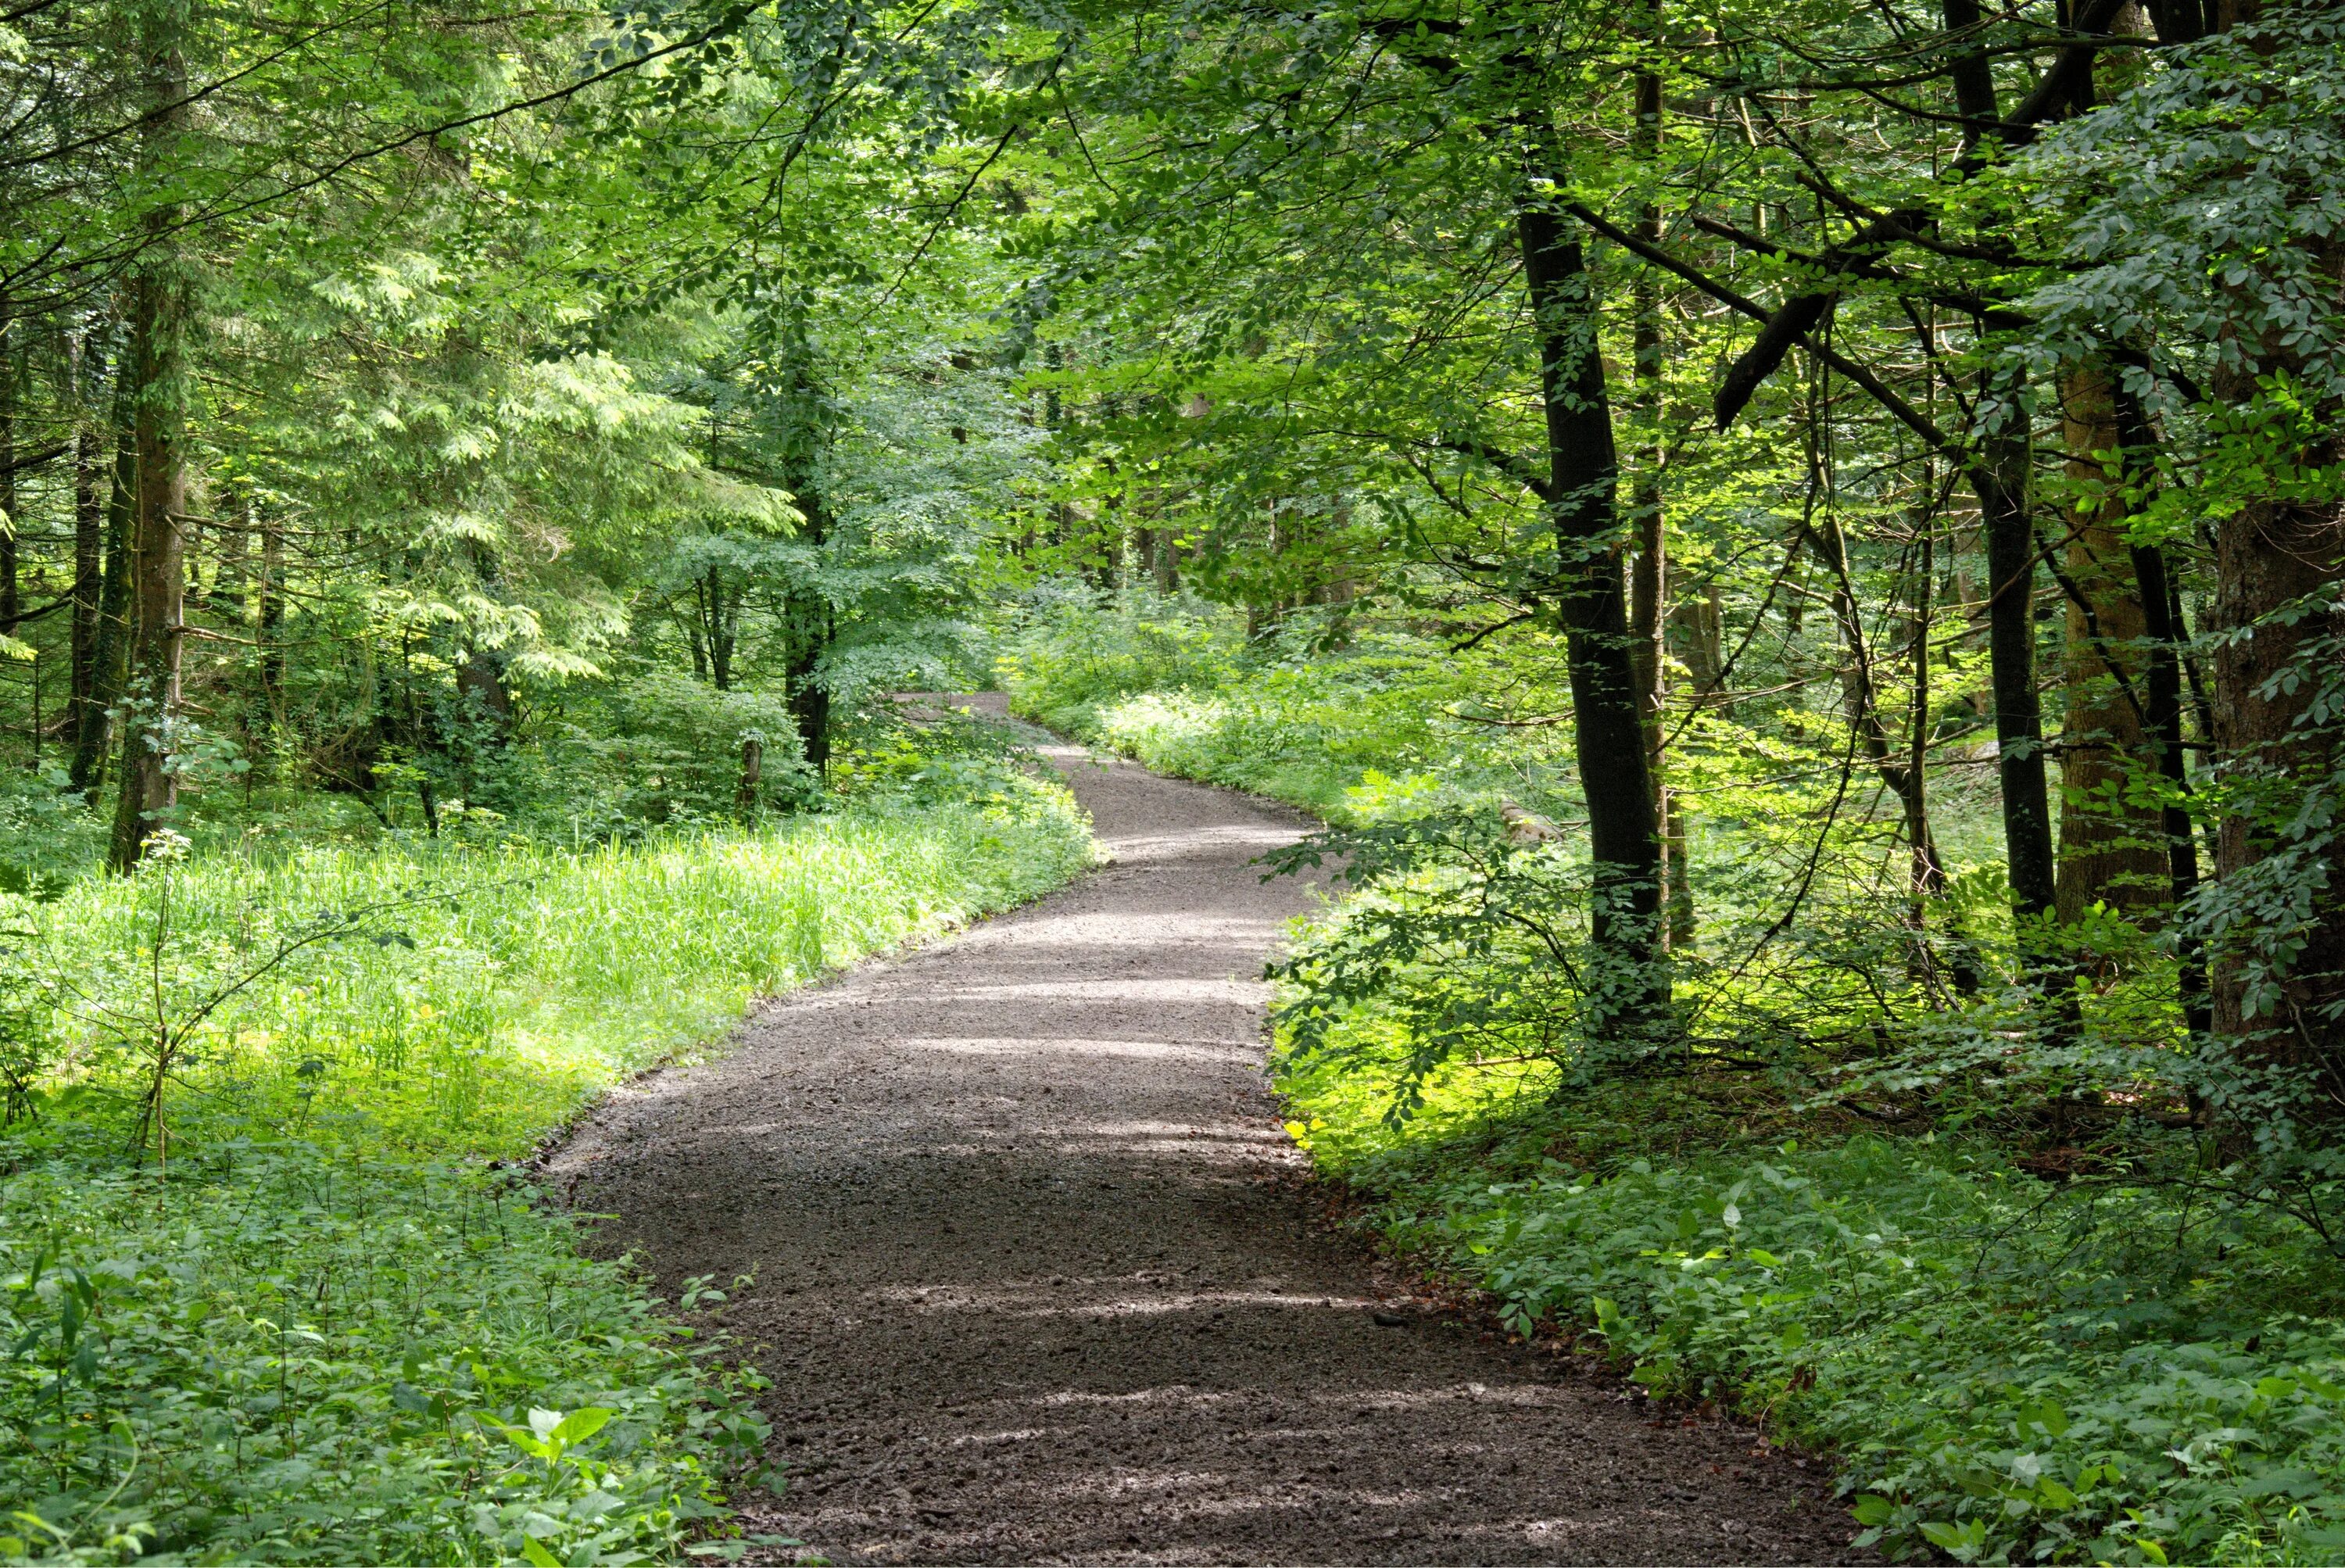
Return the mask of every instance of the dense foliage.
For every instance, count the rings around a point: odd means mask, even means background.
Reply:
[[[1400,1153],[1333,1164],[1392,1189],[1394,1235],[1477,1274],[1521,1319],[1592,1322],[1660,1387],[1752,1402],[1845,1454],[1876,1540],[1964,1558],[2328,1551],[2338,1475],[2333,1267],[2345,1236],[2345,876],[2337,872],[2345,714],[2345,31],[2313,0],[1581,5],[1579,0],[1156,0],[1139,5],[411,5],[108,0],[18,6],[0,26],[0,807],[6,1167],[59,1239],[7,1228],[31,1387],[62,1398],[98,1292],[153,1331],[218,1298],[282,1328],[265,1270],[231,1239],[173,1274],[120,1182],[150,1178],[211,1223],[305,1162],[512,1154],[602,1084],[835,959],[1043,887],[1080,858],[1066,806],[969,730],[903,720],[888,691],[958,686],[1000,657],[1025,708],[1161,764],[1312,805],[1355,894],[1282,965],[1282,1064],[1300,1101]],[[391,1447],[491,1509],[565,1506],[571,1556],[665,1548],[696,1498],[687,1398],[513,1438],[543,1498],[482,1457],[530,1419],[510,1383],[475,1373],[462,1454]],[[71,1550],[310,1551],[296,1484],[228,1520],[184,1428],[145,1461],[92,1408],[54,1481]],[[565,1401],[674,1375],[643,1319],[609,1361],[508,1359]],[[541,1277],[614,1325],[628,1289],[545,1236]],[[475,1176],[405,1174],[420,1215],[502,1199]],[[1873,1336],[1871,1310],[1947,1333],[1919,1363]],[[495,1520],[415,1554],[531,1552]],[[1634,1153],[1593,1124],[1713,1130]],[[377,1222],[320,1196],[318,1247]],[[594,1544],[584,1485],[637,1510]],[[1952,1287],[1954,1258],[1988,1234],[2005,1250]],[[1986,1304],[2019,1372],[1980,1359]]]

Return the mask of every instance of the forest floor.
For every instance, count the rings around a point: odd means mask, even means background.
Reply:
[[[1043,747],[1090,812],[1112,864],[1019,912],[768,1005],[720,1061],[653,1075],[614,1095],[549,1162],[553,1184],[607,1220],[601,1245],[632,1250],[664,1281],[754,1275],[720,1312],[723,1325],[776,1384],[766,1399],[787,1490],[743,1512],[750,1531],[789,1535],[833,1563],[1815,1562],[1848,1560],[1851,1524],[1822,1477],[1730,1425],[1660,1420],[1616,1383],[1380,1285],[1363,1247],[1321,1225],[1263,1069],[1264,960],[1315,891],[1292,878],[1264,883],[1253,858],[1304,830],[1300,814],[1053,743]]]

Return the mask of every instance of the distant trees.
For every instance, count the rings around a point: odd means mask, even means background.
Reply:
[[[0,728],[110,818],[110,864],[127,872],[176,813],[181,781],[252,779],[348,795],[387,821],[392,790],[413,788],[431,826],[448,801],[513,809],[515,746],[545,736],[566,685],[672,660],[716,683],[786,687],[799,735],[767,738],[822,765],[838,700],[967,663],[954,609],[978,584],[943,563],[969,558],[1004,504],[966,486],[1015,480],[1018,441],[968,460],[965,433],[1009,399],[992,327],[955,292],[980,260],[951,212],[920,204],[960,180],[970,96],[949,64],[977,47],[950,26],[865,29],[852,17],[720,6],[619,13],[562,5],[517,15],[469,4],[277,8],[122,3],[23,9],[0,25],[0,310],[10,374],[0,375]],[[859,439],[909,381],[939,393],[878,451]],[[794,371],[766,300],[799,312]],[[888,179],[869,179],[878,145],[905,148]]]

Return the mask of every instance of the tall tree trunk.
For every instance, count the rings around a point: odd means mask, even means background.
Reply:
[[[2218,534],[2214,734],[2220,767],[2234,781],[2268,798],[2265,813],[2228,815],[2217,831],[2217,876],[2242,887],[2267,860],[2291,848],[2285,819],[2308,791],[2335,779],[2345,755],[2338,717],[2317,713],[2313,704],[2336,679],[2338,652],[2345,640],[2345,513],[2335,504],[2275,501],[2255,504],[2226,522]],[[2279,983],[2259,997],[2244,964],[2225,962],[2215,975],[2213,1023],[2220,1034],[2252,1040],[2261,1054],[2282,1063],[2322,1070],[2330,1093],[2345,1105],[2345,873],[2333,843],[2325,877],[2300,876],[2301,917],[2283,919],[2299,944]],[[2318,451],[2305,453],[2306,466],[2330,466],[2345,456],[2333,415]],[[2282,613],[2302,602],[2327,606],[2311,614]],[[2274,887],[2264,900],[2284,896]]]
[[[2213,734],[2218,767],[2236,789],[2262,809],[2226,816],[2216,834],[2216,875],[2230,887],[2249,887],[2267,861],[2293,849],[2289,822],[2309,792],[2334,782],[2345,762],[2345,723],[2316,705],[2334,701],[2340,648],[2345,648],[2345,510],[2335,503],[2275,499],[2250,505],[2225,522],[2217,532]],[[2213,1027],[2272,1062],[2319,1071],[2335,1112],[2345,1100],[2345,859],[2332,840],[2325,876],[2299,870],[2295,889],[2265,888],[2257,902],[2297,901],[2300,909],[2269,917],[2289,929],[2258,932],[2296,945],[2285,966],[2261,985],[2236,953],[2217,965],[2213,977]],[[2345,458],[2338,410],[2331,408],[2296,462],[2305,469],[2332,469]],[[2238,407],[2256,396],[2251,378],[2242,373],[2218,385],[2218,395]],[[2334,275],[2345,274],[2345,248],[2338,248]]]
[[[260,533],[260,568],[257,583],[256,635],[259,655],[259,724],[255,728],[273,728],[287,718],[284,698],[286,656],[283,635],[286,573],[282,526],[273,512],[264,506],[259,509],[255,523]]]
[[[836,631],[831,606],[810,594],[792,601],[789,630],[791,652],[784,671],[787,702],[796,721],[806,762],[826,779],[830,755],[831,700],[824,664]],[[811,540],[818,549],[827,540],[829,517],[819,500],[804,492],[798,499]]]
[[[76,331],[66,340],[67,400],[74,417],[74,575],[69,636],[69,702],[66,728],[78,757],[79,738],[90,722],[90,711],[96,691],[96,661],[104,563],[104,515],[97,483],[102,443],[86,405],[88,374],[84,334]]]
[[[1998,749],[1998,770],[2009,885],[2022,935],[2023,968],[2033,981],[2051,980],[2057,958],[2040,927],[2056,910],[2056,862],[2053,849],[2048,785],[2035,657],[2035,574],[2036,545],[2027,495],[2028,457],[2025,438],[2012,433],[1989,433],[1968,473],[1981,509],[1987,554],[1991,680]]]
[[[2171,613],[2170,578],[2163,551],[2154,546],[2134,546],[2130,551],[2149,641],[2144,685],[2150,741],[2168,799],[2160,811],[2159,829],[2165,842],[2168,892],[2174,910],[2187,910],[2200,881],[2197,840],[2189,810],[2178,799],[2189,790],[2182,725],[2180,652],[2183,636]],[[2179,991],[2187,1026],[2194,1037],[2203,1036],[2213,1028],[2204,940],[2188,928],[2178,951],[2180,961]]]
[[[1694,907],[1684,823],[1669,785],[1664,750],[1668,668],[1667,610],[1670,591],[1664,494],[1665,448],[1662,436],[1664,341],[1660,278],[1654,268],[1639,267],[1634,278],[1632,341],[1637,413],[1642,435],[1632,496],[1637,540],[1636,564],[1630,585],[1630,635],[1660,843],[1664,911],[1659,939],[1664,950],[1688,948],[1694,939]],[[1636,75],[1634,148],[1650,178],[1656,178],[1663,109],[1660,77],[1648,66]],[[1640,203],[1636,229],[1639,238],[1658,247],[1662,232],[1660,205],[1649,198]],[[1639,26],[1648,48],[1660,47],[1661,0],[1648,0]]]
[[[130,644],[120,788],[108,864],[125,874],[141,859],[159,819],[176,799],[176,774],[170,751],[178,704],[187,518],[186,427],[188,384],[185,347],[192,300],[178,233],[179,210],[159,203],[144,217],[144,242],[132,280],[127,378],[137,389],[132,422],[137,469],[132,523],[131,585],[137,619]],[[165,5],[147,11],[140,43],[149,109],[142,128],[141,164],[150,177],[169,164],[188,125],[181,11]]]
[[[2190,790],[2183,729],[2183,688],[2187,630],[2181,623],[2178,596],[2164,549],[2154,545],[2133,545],[2129,551],[2147,639],[2143,686],[2147,737],[2166,796],[2158,824],[2165,842],[2171,905],[2178,911],[2188,911],[2201,881],[2195,822],[2182,799]],[[2178,991],[2188,1030],[2193,1038],[2204,1038],[2212,1029],[2212,1013],[2204,940],[2193,922],[2186,921],[2180,929]],[[2154,474],[2152,430],[2138,402],[2118,388],[2114,401],[2129,476],[2142,484]]]
[[[1618,464],[1603,364],[1598,347],[1595,291],[1579,243],[1565,235],[1556,213],[1535,198],[1523,202],[1517,218],[1529,302],[1537,324],[1548,460],[1547,506],[1556,532],[1558,606],[1566,630],[1578,763],[1589,813],[1594,876],[1590,914],[1592,945],[1616,972],[1601,977],[1590,1003],[1599,1015],[1631,1031],[1657,1029],[1664,1024],[1670,984],[1660,949],[1661,847],[1627,614],[1618,512]]]
[[[2216,831],[2216,877],[2230,888],[2245,889],[2298,845],[2291,833],[2309,796],[2334,784],[2345,761],[2345,724],[2333,710],[2345,635],[2345,508],[2335,501],[2276,498],[2246,506],[2217,528],[2212,732],[2217,765],[2227,784],[2254,808],[2225,817]],[[2282,943],[2295,950],[2259,977],[2240,952],[2218,954],[2211,974],[2214,1031],[2276,1066],[2309,1071],[2331,1117],[2345,1112],[2345,847],[2332,835],[2320,867],[2297,867],[2291,887],[2267,885],[2242,895],[2249,906],[2294,905],[2275,916],[2261,912],[2246,936],[2272,959]],[[2301,349],[2274,331],[2259,341],[2227,331],[2233,357],[2213,380],[2216,402],[2231,409],[2253,406],[2263,377],[2304,372]],[[2312,411],[2311,435],[2291,451],[2271,454],[2276,466],[2333,473],[2345,456],[2345,407],[2332,397]],[[2331,311],[2345,304],[2345,242],[2332,233],[2302,240]],[[2260,19],[2261,0],[2221,0],[2215,21],[2225,30]],[[2267,37],[2252,46],[2266,54],[2278,46]]]
[[[15,470],[15,434],[18,384],[15,322],[8,319],[5,300],[0,300],[0,637],[13,637],[21,623],[20,549],[21,522]]]
[[[2120,536],[2125,504],[2113,494],[2072,523],[2065,572],[2067,605],[2061,763],[2064,785],[2056,902],[2061,921],[2073,923],[2096,901],[2127,911],[2152,909],[2165,901],[2170,878],[2159,813],[2127,788],[2151,761],[2142,697],[2147,620],[2127,547]],[[2063,379],[2064,428],[2071,478],[2089,494],[2102,481],[2103,457],[2121,447],[2115,399],[2106,366],[2095,361],[2078,368]]]
[[[701,582],[699,598],[704,618],[703,633],[706,667],[712,684],[718,692],[731,690],[733,657],[736,646],[737,614],[737,592],[729,602],[721,570],[711,565]]]
[[[91,663],[90,697],[83,710],[68,775],[72,789],[86,793],[101,783],[111,749],[116,708],[122,697],[127,673],[125,664],[131,636],[131,555],[137,477],[136,452],[131,432],[134,389],[127,362],[117,368],[114,416],[115,451],[110,489],[105,508],[104,554]]]
[[[2022,925],[2022,970],[2034,982],[2052,981],[2058,960],[2039,929],[2056,909],[2056,878],[2034,640],[2035,540],[2029,495],[2029,451],[2026,432],[2005,423],[1983,431],[1968,475],[1981,510],[1989,575],[1989,649],[2007,871],[2015,911]],[[1963,125],[1964,161],[1974,160],[1989,128],[2005,126],[1981,36],[1982,16],[1976,0],[1941,0],[1945,34],[1959,41],[1950,74]],[[2088,30],[2101,30],[2109,0],[2097,0]],[[1983,379],[1978,392],[1983,406],[1993,388]]]

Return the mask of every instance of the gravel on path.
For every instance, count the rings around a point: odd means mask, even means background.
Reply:
[[[779,1502],[744,1508],[750,1529],[787,1534],[834,1563],[1796,1563],[1847,1560],[1851,1527],[1817,1477],[1725,1424],[1663,1424],[1606,1381],[1432,1314],[1381,1313],[1360,1248],[1315,1225],[1263,1066],[1264,961],[1315,893],[1294,878],[1265,881],[1254,858],[1304,831],[1303,819],[1253,799],[1051,744],[1113,863],[1022,911],[764,1007],[720,1061],[653,1075],[613,1097],[549,1163],[580,1208],[610,1215],[600,1245],[635,1252],[664,1281],[756,1273],[722,1319],[775,1385],[765,1400],[789,1482]],[[1000,714],[1000,697],[955,699]]]

